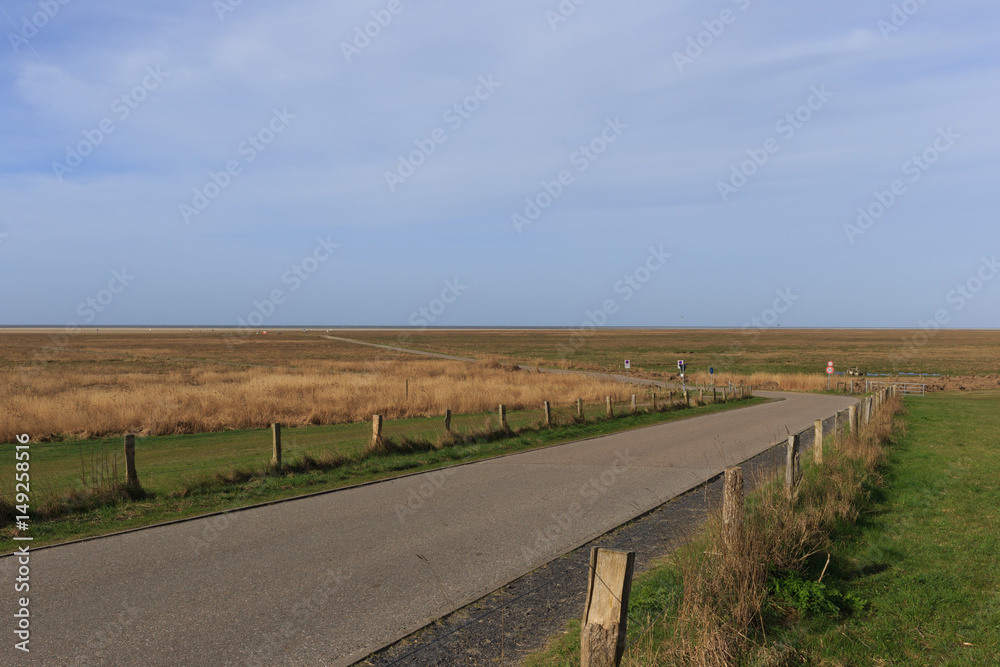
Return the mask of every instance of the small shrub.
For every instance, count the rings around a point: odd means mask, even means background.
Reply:
[[[769,587],[773,603],[782,608],[791,608],[803,616],[823,615],[828,616],[838,616],[855,612],[864,608],[867,602],[850,593],[844,594],[832,586],[820,582],[803,579],[797,572],[788,572],[782,576],[771,579]]]

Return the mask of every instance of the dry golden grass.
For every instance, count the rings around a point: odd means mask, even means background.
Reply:
[[[726,373],[717,373],[714,377],[715,386],[722,386],[731,383],[738,385],[749,385],[756,389],[794,391],[822,391],[827,389],[827,381],[825,375],[798,373],[778,373],[757,372],[748,374]],[[713,381],[711,376],[707,373],[688,374],[689,382],[699,385],[708,385]],[[842,383],[844,378],[839,378]]]
[[[672,642],[640,651],[631,664],[647,664],[654,651],[660,664],[719,667],[741,664],[752,652],[766,653],[771,647],[756,647],[751,637],[755,630],[764,630],[763,617],[768,595],[768,579],[774,572],[801,571],[807,558],[827,546],[830,531],[838,519],[854,522],[857,517],[863,482],[874,482],[887,454],[886,445],[892,435],[895,415],[902,411],[901,401],[892,398],[867,427],[863,427],[859,435],[843,438],[836,449],[828,448],[826,462],[806,476],[795,499],[787,499],[780,484],[772,483],[754,495],[748,503],[740,538],[734,545],[726,542],[719,515],[710,520],[701,542],[674,553],[674,564],[683,579],[683,596],[672,622]]]
[[[457,414],[490,411],[502,403],[512,409],[537,408],[544,400],[567,404],[581,397],[592,404],[610,395],[615,401],[626,400],[635,390],[619,383],[580,376],[516,371],[500,364],[418,360],[357,362],[314,361],[305,368],[240,368],[207,363],[156,372],[123,368],[80,368],[68,363],[37,374],[24,374],[16,370],[0,370],[0,403],[6,407],[0,417],[0,441],[11,442],[17,433],[30,433],[36,441],[59,436],[87,438],[131,432],[143,435],[163,435],[265,427],[274,421],[293,426],[357,422],[381,413],[386,419],[439,415],[449,408]]]

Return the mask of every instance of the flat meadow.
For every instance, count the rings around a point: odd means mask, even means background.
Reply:
[[[455,414],[483,413],[503,403],[513,410],[539,407],[544,400],[566,405],[581,397],[588,402],[626,399],[634,390],[609,379],[518,370],[513,364],[487,359],[480,363],[428,359],[322,338],[316,333],[289,332],[233,338],[226,332],[101,332],[78,333],[63,347],[46,346],[47,334],[0,333],[0,442],[13,442],[14,435],[27,432],[37,441],[56,439],[88,439],[116,434],[167,435],[263,428],[275,422],[290,426],[346,424],[370,420],[377,413],[390,420],[441,415],[450,408]]]
[[[676,382],[676,360],[685,359],[690,383],[744,383],[765,389],[820,391],[827,389],[826,363],[833,360],[838,372],[854,366],[873,373],[901,372],[946,374],[978,388],[1000,384],[1000,331],[809,330],[430,330],[407,332],[395,330],[339,330],[332,335],[373,343],[477,358],[479,363],[427,359],[400,352],[332,340],[322,330],[273,332],[237,336],[230,330],[104,329],[66,335],[56,330],[0,330],[0,442],[12,442],[16,433],[31,433],[35,439],[86,439],[130,432],[142,435],[171,435],[262,428],[274,422],[295,426],[344,424],[366,421],[375,413],[391,419],[437,416],[449,409],[458,414],[487,412],[502,402],[513,410],[538,407],[544,399],[563,405],[582,397],[588,402],[626,399],[633,390],[614,381],[595,377],[538,373],[515,369],[518,363],[554,368],[621,373],[627,357],[635,376]]]

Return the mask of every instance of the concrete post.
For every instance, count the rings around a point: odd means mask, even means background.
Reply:
[[[382,435],[383,427],[383,417],[380,415],[373,415],[372,422],[372,447],[375,448],[381,446],[383,437]]]
[[[630,409],[632,414],[636,414],[637,412],[637,398],[636,394],[632,394],[631,397],[631,405]]]
[[[499,410],[500,430],[508,430],[507,415],[506,406],[502,404],[499,406]]]
[[[139,482],[135,462],[135,435],[130,434],[124,436],[124,449],[126,468],[126,478],[128,486],[138,486]]]
[[[700,390],[699,391],[699,402],[704,405],[704,390],[702,389]]]

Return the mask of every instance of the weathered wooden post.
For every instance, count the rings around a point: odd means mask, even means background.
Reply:
[[[713,387],[712,390],[713,398],[712,396],[713,403],[717,403],[717,391],[715,387]]]
[[[849,406],[848,426],[850,434],[856,436],[858,433],[859,426],[858,411],[858,404]]]
[[[446,432],[451,433],[451,426],[452,414],[450,409],[447,409],[445,415],[445,426]]]
[[[581,629],[581,667],[617,667],[621,662],[626,646],[628,607],[635,557],[635,552],[625,552],[594,547],[591,553],[587,594]]]
[[[704,390],[700,388],[699,393],[699,403],[704,404]]]
[[[499,406],[499,410],[500,430],[508,430],[507,413],[506,407],[503,403]]]
[[[610,396],[606,396],[606,415],[609,419],[613,417],[613,413],[612,400]]]
[[[741,467],[732,467],[725,470],[724,485],[723,519],[724,537],[725,544],[730,551],[735,551],[740,548],[742,541],[742,531],[744,504],[744,485]]]
[[[584,417],[584,406],[582,398],[577,398],[577,414],[578,418],[583,419]]]
[[[786,496],[790,501],[794,496],[794,492],[798,477],[800,467],[799,452],[799,435],[788,435],[786,454],[785,488]]]
[[[545,426],[549,429],[552,425],[551,405],[549,401],[544,401],[544,416]]]
[[[840,418],[841,412],[837,411],[834,416],[833,430],[834,436],[834,445],[838,444],[842,436],[841,431],[842,427],[841,425]]]
[[[273,454],[271,464],[273,468],[280,469],[282,466],[281,423],[272,423]]]
[[[683,400],[685,407],[690,407],[689,393],[685,388],[683,391]]]
[[[128,486],[138,486],[139,484],[135,462],[135,434],[128,434],[124,436],[124,450],[126,469],[126,478]]]
[[[823,420],[814,420],[814,462],[817,464],[823,464]]]
[[[652,394],[652,409],[654,413],[658,410],[657,403],[657,395],[654,391]]]
[[[383,429],[383,417],[380,415],[373,415],[372,422],[372,438],[371,445],[372,449],[377,449],[381,447],[383,442],[383,437],[382,433]]]
[[[636,394],[632,394],[631,397],[631,405],[630,409],[632,414],[636,414],[637,412],[637,398]]]

